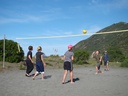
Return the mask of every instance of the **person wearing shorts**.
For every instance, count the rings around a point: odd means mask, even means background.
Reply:
[[[42,51],[42,47],[40,45],[37,49],[38,52],[36,54],[36,72],[34,76],[33,77],[33,81],[39,72],[40,73],[42,74],[42,81],[44,78],[44,68],[46,65],[44,61],[43,56],[44,53],[40,51]]]
[[[100,71],[100,67],[102,64],[102,57],[99,53],[99,51],[96,51],[93,55],[93,56],[96,60],[97,61],[96,68],[96,73],[94,74],[98,74],[99,72],[102,73],[101,69]]]
[[[107,51],[105,51],[104,54],[104,63],[105,69],[103,70],[108,71],[109,71],[108,65],[109,61],[109,57],[107,53]]]
[[[70,77],[71,83],[75,83],[73,81],[73,69],[72,60],[74,60],[74,53],[72,51],[72,47],[74,46],[70,45],[68,46],[68,50],[64,55],[64,73],[62,81],[62,84],[65,84],[66,77],[68,73],[69,70],[70,72]]]

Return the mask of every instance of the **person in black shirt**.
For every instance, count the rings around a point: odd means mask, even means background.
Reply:
[[[42,47],[40,45],[37,49],[36,58],[36,72],[34,76],[33,77],[33,81],[39,72],[40,73],[42,74],[42,81],[44,78],[44,68],[46,65],[43,58],[44,53],[42,52],[40,51],[42,51]]]
[[[29,46],[28,48],[29,50],[27,54],[26,63],[27,67],[26,72],[26,76],[29,77],[30,77],[30,74],[34,68],[33,62],[32,59],[32,54],[33,46]]]

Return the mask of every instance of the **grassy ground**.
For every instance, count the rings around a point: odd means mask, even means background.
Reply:
[[[47,67],[48,68],[63,68],[63,62],[62,58],[55,56],[50,57],[44,58],[45,63],[46,61]],[[26,68],[26,66],[24,66],[24,62],[16,63],[11,63],[5,62],[4,65],[5,66],[3,69],[3,62],[0,62],[0,71],[7,70],[12,70],[10,69],[14,68],[22,70],[25,70]],[[74,66],[74,68],[83,67],[93,67],[97,64],[96,63],[95,59],[90,58],[87,62],[87,64],[77,65],[79,64],[73,64]],[[121,63],[119,62],[109,62],[109,66],[112,67],[120,67]],[[33,58],[34,63],[35,62],[35,58]]]
[[[120,67],[121,63],[122,62],[109,62],[109,66],[114,67]],[[95,66],[96,64],[96,62],[94,58],[91,58],[86,62],[90,63],[87,65],[91,66]],[[102,65],[104,65],[104,61],[102,61]]]
[[[3,66],[3,62],[1,60],[0,62],[0,71],[9,70],[11,70],[19,68],[19,63],[14,63],[4,62],[4,68]]]

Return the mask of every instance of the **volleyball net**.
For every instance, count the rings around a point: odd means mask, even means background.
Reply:
[[[99,35],[108,34],[112,34],[121,33],[128,32],[128,28],[127,30],[121,30],[113,31],[103,32],[91,33],[87,32],[86,34],[78,34],[68,35],[52,36],[39,36],[35,37],[37,36],[33,37],[19,37],[15,38],[16,43],[17,41],[17,46],[15,47],[17,47],[19,52],[21,51],[20,48],[21,47],[22,47],[25,53],[25,56],[27,51],[28,51],[28,46],[30,46],[30,45],[34,47],[33,53],[35,54],[37,50],[38,45],[39,46],[42,46],[43,48],[43,50],[44,54],[47,50],[48,54],[47,52],[46,55],[51,55],[49,54],[57,55],[59,53],[63,54],[65,51],[66,49],[67,51],[67,44],[73,44],[74,46],[75,42],[74,44],[74,40],[76,43],[82,40],[86,39],[85,36],[89,37],[93,35]],[[5,42],[5,37],[4,35],[3,42],[3,67],[4,69],[5,55],[5,47],[6,49]],[[64,49],[64,51],[62,50],[59,49]],[[77,39],[80,38],[82,39]],[[1,37],[0,39],[2,39]],[[59,45],[58,43],[59,41]]]

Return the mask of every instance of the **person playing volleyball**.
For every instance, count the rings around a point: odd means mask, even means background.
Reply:
[[[29,46],[28,48],[29,50],[27,54],[26,63],[27,67],[25,76],[30,77],[31,75],[30,74],[34,68],[34,64],[32,63],[34,63],[32,59],[32,56],[33,46]]]
[[[42,81],[44,78],[44,68],[46,65],[43,58],[44,53],[42,52],[40,51],[42,51],[42,47],[40,45],[37,49],[36,58],[36,71],[34,76],[33,77],[33,81],[39,72],[40,73],[42,74]]]
[[[74,53],[72,51],[72,47],[74,46],[70,45],[68,46],[68,50],[64,55],[64,73],[63,77],[62,84],[65,84],[65,81],[68,71],[70,71],[70,77],[71,83],[75,83],[73,81],[73,67],[72,62],[74,59]]]
[[[107,51],[105,51],[104,54],[104,63],[105,69],[103,70],[108,71],[109,71],[109,65],[108,67],[109,59],[109,54],[108,56]]]
[[[93,58],[95,58],[97,63],[96,66],[96,73],[94,74],[103,73],[100,69],[101,64],[102,66],[102,57],[99,53],[101,52],[97,51],[95,52],[93,52]]]

